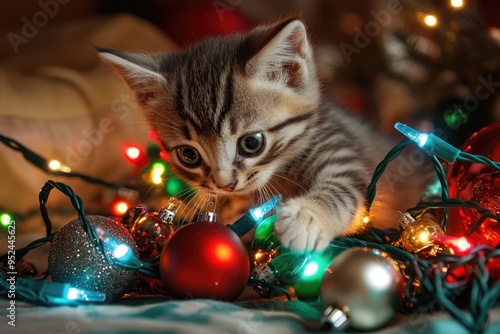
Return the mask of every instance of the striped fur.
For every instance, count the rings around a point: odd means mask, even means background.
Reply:
[[[364,193],[375,167],[388,149],[388,143],[359,120],[345,113],[321,95],[311,48],[302,21],[288,20],[269,26],[259,27],[249,33],[209,39],[177,53],[150,55],[103,49],[99,50],[103,58],[118,70],[136,95],[152,126],[159,134],[179,175],[203,192],[209,192],[231,197],[246,195],[258,202],[278,192],[284,194],[285,202],[275,229],[284,244],[295,250],[323,249],[333,237],[352,231],[364,214]],[[238,145],[243,136],[261,132],[265,139],[261,151],[256,154],[243,154]],[[192,150],[198,151],[202,161],[192,166],[186,166],[178,156],[185,146],[188,158],[196,157]],[[231,190],[227,185],[235,185]]]

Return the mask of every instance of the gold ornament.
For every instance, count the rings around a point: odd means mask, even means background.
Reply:
[[[258,248],[250,251],[250,256],[253,268],[260,266],[258,265],[264,265],[268,264],[271,260],[278,256],[279,252],[279,247],[276,247],[266,250],[262,248]]]
[[[417,253],[422,251],[425,249],[430,248],[430,254],[436,254],[439,250],[439,245],[435,244],[433,238],[434,235],[442,235],[444,232],[440,225],[435,221],[429,218],[423,217],[416,220],[409,214],[405,213],[402,217],[400,226],[403,228],[399,241],[402,247],[408,252]]]

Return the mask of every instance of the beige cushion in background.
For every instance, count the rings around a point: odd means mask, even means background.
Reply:
[[[59,160],[74,170],[107,180],[118,182],[129,182],[134,171],[132,167],[124,158],[122,149],[124,143],[133,143],[145,146],[150,142],[147,135],[149,128],[121,79],[102,63],[93,47],[95,45],[152,52],[171,50],[175,47],[157,28],[146,22],[129,15],[92,18],[41,28],[36,36],[27,43],[19,45],[19,53],[15,53],[7,38],[0,39],[0,134],[13,138],[45,157]],[[38,192],[45,182],[53,177],[40,171],[25,161],[21,155],[0,144],[0,207],[17,212],[24,213],[38,206]],[[103,187],[90,185],[76,179],[56,178],[72,186],[76,193],[81,196],[88,210],[104,210],[103,197],[109,195]],[[53,192],[48,203],[54,207],[69,202],[66,198]],[[31,230],[41,226],[38,216],[33,223],[23,223]],[[64,225],[68,221],[60,221],[55,224]]]

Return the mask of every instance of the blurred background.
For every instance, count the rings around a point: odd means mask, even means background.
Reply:
[[[184,1],[146,0],[26,0],[22,2],[1,2],[0,7],[0,115],[0,134],[14,138],[43,155],[57,160],[64,166],[115,182],[138,179],[145,173],[136,165],[126,163],[124,151],[132,145],[147,148],[152,139],[148,127],[120,79],[103,66],[92,45],[109,46],[151,52],[177,50],[206,37],[245,31],[256,25],[295,14],[305,20],[314,47],[324,91],[350,112],[360,115],[388,134],[395,135],[393,124],[398,121],[407,123],[423,131],[434,132],[458,147],[475,131],[500,119],[500,35],[499,2],[482,0],[435,0],[431,1],[385,0],[334,1],[330,0],[188,0]],[[0,191],[0,209],[26,217],[37,210],[37,194],[47,175],[25,162],[20,153],[0,146],[0,174],[4,186]],[[70,184],[81,193],[90,210],[106,212],[117,199],[131,197],[133,203],[139,195],[121,194],[116,189],[111,191],[70,179]],[[50,203],[57,207],[66,200],[56,196]]]
[[[306,21],[316,48],[323,77],[329,85],[328,92],[337,97],[340,104],[374,119],[383,129],[388,130],[395,119],[408,119],[415,122],[430,121],[441,127],[448,126],[452,118],[467,119],[467,132],[476,131],[477,127],[499,116],[495,92],[477,103],[468,100],[468,110],[456,111],[452,105],[461,104],[481,84],[480,77],[492,81],[498,80],[500,25],[498,15],[500,4],[494,1],[478,0],[448,0],[426,1],[394,0],[361,0],[352,2],[321,0],[277,0],[273,1],[253,0],[200,0],[172,1],[148,0],[139,2],[131,0],[103,0],[99,1],[67,0],[26,0],[21,4],[6,2],[0,5],[0,30],[8,32],[20,31],[25,23],[21,18],[33,19],[39,11],[56,3],[58,10],[41,29],[100,16],[111,16],[121,13],[129,13],[153,24],[180,48],[208,36],[219,35],[246,30],[258,24],[271,21],[291,15],[298,15]],[[458,143],[469,135],[461,132],[450,134],[452,142]],[[12,47],[7,47],[0,55],[6,57],[12,56]],[[447,112],[449,117],[441,117]]]

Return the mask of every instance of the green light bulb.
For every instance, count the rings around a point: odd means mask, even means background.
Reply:
[[[317,299],[319,292],[321,281],[324,275],[325,270],[336,256],[346,249],[346,248],[330,244],[323,252],[293,252],[282,246],[280,241],[273,231],[279,214],[275,214],[262,221],[257,227],[255,231],[251,247],[251,258],[255,267],[255,277],[274,283],[282,285],[289,285],[293,287],[299,299],[306,300]]]
[[[12,216],[7,213],[3,213],[1,214],[0,215],[0,223],[5,226],[9,225],[10,224],[12,220]]]
[[[257,227],[254,233],[254,239],[252,243],[252,249],[257,249],[270,250],[277,247],[281,244],[278,238],[274,232],[274,228],[278,215],[274,214],[261,222]]]
[[[178,178],[174,176],[170,176],[166,182],[165,185],[165,189],[166,193],[168,196],[172,196],[179,197],[186,194],[186,190],[189,186],[184,182]]]
[[[318,273],[319,267],[318,263],[315,261],[310,261],[305,267],[303,271],[302,276],[305,278],[313,276]]]
[[[164,175],[167,170],[166,165],[165,163],[157,161],[151,165],[151,170],[154,175]]]
[[[312,253],[309,259],[302,268],[298,277],[294,281],[292,285],[299,299],[304,300],[315,300],[318,298],[321,282],[323,278],[325,270],[336,256],[347,248],[336,246],[331,244],[322,252],[318,252]]]

